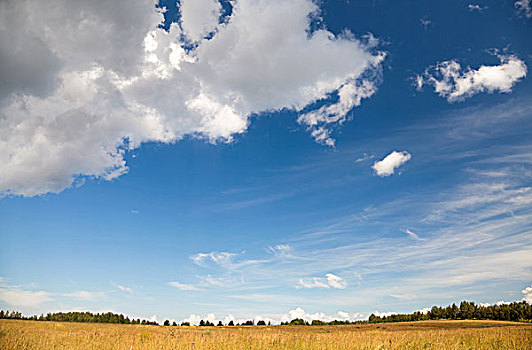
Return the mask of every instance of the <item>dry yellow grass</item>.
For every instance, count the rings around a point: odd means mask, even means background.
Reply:
[[[175,327],[128,325],[45,322],[10,320],[0,320],[0,349],[123,349],[127,350],[140,349],[532,349],[532,325],[508,322],[484,321],[435,321],[373,325],[323,326],[271,326],[249,327]]]

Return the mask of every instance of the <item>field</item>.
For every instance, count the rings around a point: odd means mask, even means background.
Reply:
[[[15,320],[0,320],[0,349],[123,349],[127,350],[140,349],[532,349],[532,324],[491,321],[428,321],[409,323],[395,323],[364,325],[330,326],[253,326],[231,327],[173,327],[106,324],[43,322]]]

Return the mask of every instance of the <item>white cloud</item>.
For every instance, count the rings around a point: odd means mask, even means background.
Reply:
[[[201,39],[211,32],[214,31],[218,24],[221,8],[220,3],[216,0],[181,0],[181,5],[180,9],[181,15],[181,26],[185,35],[192,41],[197,41]]]
[[[200,282],[199,283],[204,286],[209,287],[213,287],[211,286],[217,287],[224,288],[240,286],[245,284],[245,281],[243,277],[239,278],[233,277],[214,277],[209,274],[204,276],[200,275],[196,276]]]
[[[216,320],[216,318],[214,313],[210,313],[203,317],[199,316],[201,315],[192,314],[188,317],[183,320],[183,322],[189,322],[191,326],[192,325],[197,325],[199,324],[201,320],[207,321],[211,321],[209,322],[214,323]]]
[[[13,306],[18,307],[37,307],[43,303],[53,300],[51,296],[48,292],[42,291],[32,291],[24,290],[18,287],[12,287],[0,286],[0,300],[1,300]]]
[[[338,91],[338,102],[325,105],[316,110],[303,114],[298,119],[299,123],[307,126],[312,130],[311,134],[317,142],[325,144],[332,147],[336,144],[330,135],[330,130],[325,127],[329,124],[334,123],[342,124],[346,119],[349,112],[356,106],[360,105],[362,98],[367,98],[373,95],[376,91],[376,87],[374,82],[368,80],[349,82],[342,86]]]
[[[168,282],[168,285],[179,289],[183,291],[197,291],[201,290],[201,289],[191,284],[185,284],[175,281],[170,281],[172,282]]]
[[[277,256],[287,256],[291,254],[292,248],[290,245],[286,244],[279,244],[277,245],[268,247],[268,250]]]
[[[505,93],[511,92],[514,84],[527,75],[527,67],[524,62],[513,55],[499,55],[500,63],[499,65],[488,66],[484,65],[475,70],[470,68],[463,70],[460,64],[455,60],[440,62],[435,66],[431,66],[426,69],[423,75],[417,76],[415,80],[415,85],[419,89],[424,85],[432,85],[436,93],[445,98],[450,102],[460,101],[475,94],[485,91],[491,93],[498,91]]]
[[[298,285],[299,288],[303,287],[304,288],[328,288],[332,287],[338,289],[343,289],[347,287],[347,282],[342,278],[338,276],[331,273],[327,273],[325,278],[321,277],[314,277],[310,278],[300,279]]]
[[[282,322],[288,322],[297,318],[303,319],[310,323],[313,320],[331,321],[336,320],[346,320],[353,321],[362,319],[365,316],[360,312],[351,313],[340,311],[336,314],[329,315],[322,312],[308,313],[300,307],[283,314],[276,314],[247,316],[243,315],[242,317],[236,318],[232,313],[225,316],[218,317],[213,313],[209,313],[203,317],[196,314],[192,314],[183,320],[185,322],[190,322],[191,325],[198,325],[201,319],[206,320],[216,324],[218,320],[222,320],[224,325],[227,325],[231,320],[235,323],[242,323],[248,320],[254,320],[255,324],[260,320],[267,322],[265,323],[271,322],[271,324],[278,324]]]
[[[531,0],[516,0],[514,4],[515,8],[526,17],[528,18],[532,18],[532,9]]]
[[[487,9],[488,8],[487,6],[483,7],[477,4],[469,4],[468,7],[469,11],[476,11],[481,12]]]
[[[331,273],[329,273],[325,275],[330,286],[334,287],[332,288],[342,289],[346,288],[347,284],[347,282],[346,282],[340,277]]]
[[[356,313],[350,314],[346,312],[340,311],[335,315],[328,315],[322,312],[319,312],[311,314],[304,311],[300,306],[298,308],[291,310],[286,314],[282,314],[279,318],[279,322],[288,322],[292,320],[297,318],[307,320],[305,321],[310,322],[313,320],[319,320],[329,322],[335,320],[346,320],[353,321],[357,320],[362,319],[364,315],[360,313]]]
[[[421,24],[426,30],[432,23],[433,22],[425,18],[421,18],[420,21]]]
[[[206,266],[207,262],[212,262],[225,268],[231,268],[233,264],[232,261],[233,257],[237,254],[226,252],[212,252],[208,253],[199,253],[191,257],[191,260],[196,264],[200,266]]]
[[[365,162],[365,161],[373,159],[376,156],[374,155],[369,155],[365,153],[364,153],[363,157],[357,158],[355,161],[355,163],[358,163]]]
[[[93,300],[93,299],[101,297],[105,295],[105,293],[101,292],[78,291],[77,291],[74,292],[61,294],[63,295],[63,296],[76,299],[85,300]]]
[[[406,233],[412,238],[416,240],[422,240],[418,235],[407,228],[405,231],[405,233]]]
[[[224,317],[223,321],[225,325],[229,324],[232,320],[234,324],[235,322],[235,318],[232,314],[228,314],[228,315]]]
[[[532,304],[532,286],[529,286],[522,290],[523,298],[523,300],[530,304]]]
[[[400,152],[396,151],[393,151],[383,159],[381,161],[377,161],[373,164],[372,168],[374,169],[376,175],[383,177],[388,176],[394,174],[396,169],[411,159],[411,155],[405,151]]]
[[[128,172],[124,154],[146,142],[175,142],[188,135],[216,142],[231,141],[234,135],[245,132],[252,114],[287,109],[302,113],[299,122],[308,127],[317,142],[333,145],[330,126],[342,124],[351,109],[374,93],[384,55],[375,51],[376,40],[369,36],[363,41],[346,31],[337,36],[323,28],[310,32],[310,21],[320,15],[318,5],[312,0],[240,0],[233,2],[232,13],[223,24],[217,24],[221,5],[214,0],[182,1],[181,23],[172,25],[168,32],[158,27],[163,20],[162,13],[155,8],[153,0],[116,0],[112,9],[104,2],[75,0],[67,1],[8,0],[0,3],[0,54],[2,58],[0,100],[0,193],[29,196],[61,191],[70,186],[82,184],[84,177],[112,180]],[[184,49],[183,34],[197,42],[188,51]],[[315,111],[308,107],[321,100],[327,103]],[[212,38],[203,38],[207,32],[214,32]]]
[[[127,287],[123,286],[117,284],[116,287],[121,290],[129,293],[133,293],[133,292],[132,288]]]
[[[386,317],[390,316],[394,314],[398,314],[395,312],[382,312],[376,311],[373,313],[375,316],[382,317]]]

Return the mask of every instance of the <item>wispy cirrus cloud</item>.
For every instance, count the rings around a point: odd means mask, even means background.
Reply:
[[[175,281],[172,281],[167,283],[168,285],[183,291],[198,291],[202,290],[202,289],[192,284],[186,284]]]
[[[82,300],[92,300],[103,297],[107,294],[104,292],[93,292],[82,290],[62,294],[62,296],[75,299]]]
[[[331,273],[327,273],[324,277],[316,277],[301,279],[299,280],[298,287],[309,288],[326,288],[326,289],[330,288],[343,289],[347,287],[347,282],[340,277]]]
[[[116,286],[119,290],[124,291],[129,293],[133,293],[133,289],[129,287],[127,287],[120,285],[117,284]]]

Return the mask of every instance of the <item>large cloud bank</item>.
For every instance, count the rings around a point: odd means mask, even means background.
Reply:
[[[84,176],[113,180],[128,171],[123,154],[145,142],[175,143],[186,135],[203,138],[211,142],[230,141],[234,135],[245,132],[251,114],[287,108],[300,113],[300,121],[318,142],[334,145],[330,134],[331,126],[342,123],[352,108],[374,93],[383,54],[376,52],[374,38],[357,39],[348,30],[336,36],[325,28],[314,28],[320,9],[312,0],[235,0],[230,16],[220,21],[221,6],[216,0],[181,0],[180,22],[172,24],[168,32],[159,27],[164,16],[152,0],[85,1],[81,0],[9,0],[0,2],[0,81],[0,193],[29,196],[62,191]],[[313,110],[314,102],[325,100],[325,105]]]

